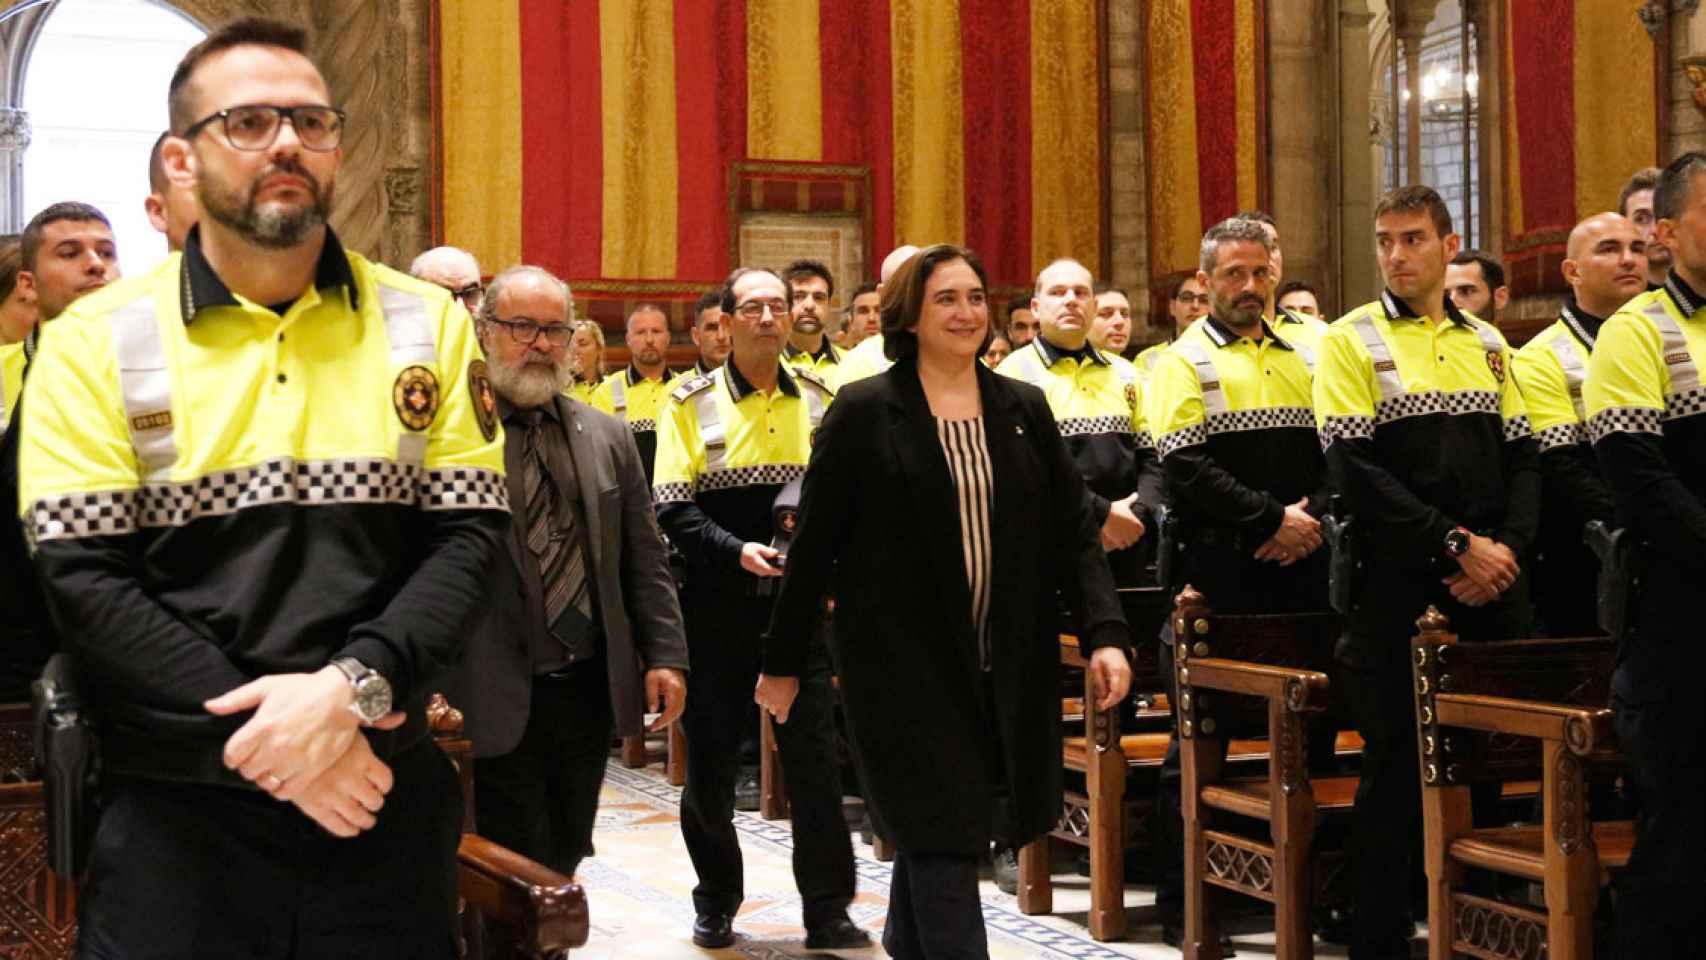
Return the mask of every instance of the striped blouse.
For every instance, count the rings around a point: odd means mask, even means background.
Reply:
[[[972,619],[978,637],[981,668],[990,671],[989,614],[991,604],[992,550],[990,519],[993,484],[983,419],[979,417],[965,420],[937,420],[938,433],[949,468],[955,493],[967,582],[970,589]]]

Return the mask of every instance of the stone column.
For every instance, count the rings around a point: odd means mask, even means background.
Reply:
[[[1335,97],[1330,81],[1333,66],[1324,52],[1317,25],[1330,19],[1333,0],[1293,0],[1268,6],[1268,68],[1270,152],[1270,208],[1279,226],[1284,254],[1286,279],[1304,279],[1326,290],[1334,289],[1336,276],[1329,256],[1330,236],[1334,231],[1332,172],[1335,164],[1327,162],[1334,138],[1331,122]]]
[[[1668,143],[1664,145],[1663,155],[1669,159],[1688,151],[1706,149],[1706,14],[1701,11],[1697,0],[1684,0],[1670,5],[1670,49],[1671,65],[1668,95]]]
[[[1107,11],[1108,130],[1111,265],[1108,274],[1109,283],[1127,291],[1133,308],[1133,339],[1140,342],[1159,338],[1149,330],[1150,303],[1147,225],[1147,190],[1144,139],[1141,14],[1139,0],[1108,0]]]
[[[1404,114],[1404,182],[1412,184],[1421,182],[1422,105],[1420,53],[1427,27],[1433,18],[1437,0],[1392,0],[1392,17],[1397,45],[1395,56],[1403,57],[1407,99],[1401,95],[1396,106]]]
[[[1334,42],[1337,86],[1337,123],[1334,165],[1340,176],[1330,179],[1337,213],[1333,235],[1332,259],[1337,268],[1335,282],[1327,288],[1332,310],[1339,313],[1374,298],[1380,290],[1380,280],[1372,246],[1372,210],[1378,184],[1377,151],[1370,149],[1377,135],[1371,103],[1375,82],[1370,61],[1370,24],[1373,19],[1366,0],[1338,0]]]

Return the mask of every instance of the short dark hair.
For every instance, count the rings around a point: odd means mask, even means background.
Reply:
[[[753,273],[765,273],[777,278],[784,286],[784,299],[791,304],[793,299],[791,282],[784,275],[768,268],[740,266],[734,269],[728,276],[720,293],[721,310],[726,314],[733,314],[736,309],[734,286],[740,278]]]
[[[884,353],[891,360],[916,359],[918,344],[916,333],[912,330],[921,316],[928,279],[938,265],[956,260],[963,260],[971,267],[986,292],[988,287],[987,274],[981,261],[972,250],[949,244],[937,244],[926,248],[902,265],[885,285],[881,313],[881,330]],[[994,334],[993,328],[989,327],[978,350],[979,357],[985,352]]]
[[[150,191],[153,193],[164,194],[167,188],[167,183],[163,163],[162,148],[166,138],[170,135],[169,131],[164,131],[157,138],[150,151],[148,172]]]
[[[1452,219],[1449,210],[1439,195],[1433,188],[1423,185],[1412,185],[1394,189],[1383,195],[1376,206],[1372,217],[1376,220],[1389,213],[1404,213],[1424,211],[1429,215],[1441,239],[1453,232]]]
[[[1196,272],[1188,272],[1178,278],[1171,283],[1167,294],[1169,300],[1177,300],[1183,291],[1183,286],[1188,282],[1194,282],[1196,279]]]
[[[274,19],[256,16],[245,16],[228,21],[186,52],[175,69],[168,88],[168,105],[171,131],[179,136],[199,119],[191,112],[195,106],[192,96],[191,81],[196,70],[205,59],[234,47],[251,45],[280,48],[308,57],[308,33],[303,27]]]
[[[1265,224],[1277,230],[1277,224],[1273,216],[1265,210],[1257,209],[1249,209],[1235,213],[1231,219],[1247,220]]]
[[[0,303],[10,297],[16,285],[17,278],[22,266],[21,240],[16,234],[0,238]]]
[[[1695,174],[1706,171],[1706,152],[1690,151],[1679,156],[1663,169],[1654,193],[1654,219],[1679,219],[1688,199],[1690,184]]]
[[[52,223],[66,221],[79,222],[98,221],[111,229],[110,220],[98,209],[90,204],[74,201],[66,201],[53,204],[39,212],[29,221],[20,237],[22,269],[34,272],[45,226]]]
[[[707,310],[715,308],[721,311],[722,295],[720,290],[706,292],[697,301],[693,309],[693,323],[695,327],[698,325],[700,316]]]
[[[874,281],[865,281],[853,290],[849,296],[849,308],[851,308],[852,302],[861,296],[872,293],[878,292],[878,284]]]
[[[1131,298],[1127,291],[1122,288],[1104,284],[1096,284],[1093,289],[1093,296],[1098,297],[1105,294],[1118,294],[1130,301]]]
[[[1654,166],[1637,170],[1622,188],[1619,194],[1617,212],[1626,217],[1630,216],[1628,207],[1631,196],[1635,193],[1643,191],[1656,191],[1662,174],[1661,168]]]
[[[1483,279],[1490,292],[1506,285],[1506,272],[1501,262],[1490,254],[1479,250],[1462,250],[1450,261],[1455,265],[1467,265],[1471,263],[1479,265]]]
[[[1030,311],[1033,300],[1032,296],[1027,294],[1014,297],[1007,305],[1007,313],[1009,318],[1013,312],[1020,310]]]
[[[1277,290],[1275,296],[1276,303],[1288,295],[1295,292],[1306,292],[1319,300],[1318,291],[1305,280],[1290,280],[1282,284]]]
[[[829,297],[834,297],[835,281],[827,266],[818,260],[800,259],[789,264],[782,272],[781,276],[789,284],[791,301],[793,283],[813,277],[823,279],[827,285]]]

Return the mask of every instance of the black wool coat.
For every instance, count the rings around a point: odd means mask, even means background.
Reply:
[[[984,675],[972,619],[959,516],[949,470],[914,362],[903,360],[883,374],[850,384],[838,393],[815,440],[803,487],[800,520],[765,643],[763,671],[776,676],[799,675],[825,593],[836,598],[832,642],[849,729],[871,812],[880,832],[904,852],[979,855],[994,836],[1018,844],[1052,829],[1062,808],[1061,713],[1057,679],[1060,605],[1083,612],[1076,628],[1088,647],[1129,646],[1129,636],[1085,488],[1040,389],[977,367],[993,479],[990,638],[992,670]],[[1012,799],[1011,821],[996,824],[991,800],[999,784]]]

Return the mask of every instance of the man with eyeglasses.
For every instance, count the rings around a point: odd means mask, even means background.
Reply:
[[[483,292],[480,266],[476,258],[468,251],[451,246],[441,246],[425,251],[414,259],[409,268],[410,275],[444,288],[474,316],[479,313]]]
[[[625,340],[630,352],[630,362],[626,367],[609,375],[593,393],[592,405],[626,423],[640,451],[649,484],[653,475],[657,446],[657,416],[668,392],[669,375],[666,365],[666,353],[670,338],[668,319],[660,306],[644,303],[636,307],[627,318]]]
[[[562,394],[574,374],[575,359],[566,347],[572,320],[568,286],[540,267],[508,268],[493,278],[477,323],[505,439],[505,468],[515,520],[489,578],[486,611],[470,624],[463,663],[444,692],[464,714],[475,757],[476,814],[479,834],[571,876],[592,849],[592,833],[612,735],[639,736],[643,710],[661,714],[648,729],[663,730],[681,714],[688,662],[680,611],[639,455],[628,430],[616,420]]]
[[[732,923],[744,898],[743,866],[732,817],[741,740],[759,674],[762,639],[785,558],[773,546],[777,493],[804,474],[812,437],[833,392],[810,370],[792,370],[781,361],[791,322],[792,291],[784,278],[767,270],[740,267],[724,286],[722,308],[731,325],[733,349],[723,367],[674,389],[660,414],[657,468],[653,487],[657,514],[670,540],[683,554],[688,570],[681,596],[692,666],[683,723],[688,747],[688,771],[680,812],[683,835],[696,871],[694,943],[707,949],[733,944]],[[828,651],[820,642],[809,661],[789,722],[775,727],[792,810],[795,879],[802,899],[807,950],[860,948],[870,941],[846,914],[855,890],[852,851],[842,806],[833,724]]]
[[[177,253],[150,272],[83,297],[45,330],[21,407],[21,511],[46,599],[60,622],[77,624],[62,638],[101,726],[101,809],[79,895],[79,956],[452,956],[457,856],[463,805],[456,775],[428,732],[424,705],[460,652],[460,626],[485,600],[485,579],[510,516],[503,474],[503,440],[472,325],[444,291],[345,251],[327,225],[345,121],[311,59],[304,29],[250,17],[217,29],[184,56],[169,85],[170,136],[161,148],[166,176],[196,193],[202,216]]]
[[[1207,288],[1194,273],[1177,281],[1168,299],[1168,316],[1172,334],[1166,339],[1139,352],[1133,361],[1142,383],[1147,384],[1157,361],[1165,350],[1195,322],[1208,313],[1210,297]]]

